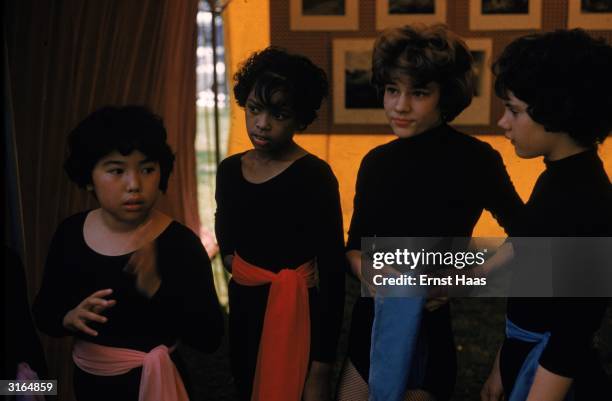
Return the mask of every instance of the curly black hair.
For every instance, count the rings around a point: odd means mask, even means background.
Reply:
[[[123,155],[128,155],[137,149],[150,159],[159,163],[160,167],[160,178],[159,189],[164,193],[167,189],[169,177],[173,168],[174,156],[170,147],[166,141],[167,135],[162,118],[152,113],[148,108],[141,106],[127,106],[119,107],[107,106],[93,112],[78,124],[75,129],[70,132],[68,139],[68,156],[64,163],[64,168],[70,179],[83,189],[92,182],[92,172],[97,162],[113,151],[117,151]]]
[[[253,89],[257,98],[265,107],[274,108],[271,99],[276,92],[283,92],[286,96],[291,108],[295,114],[301,130],[305,129],[316,117],[322,101],[328,95],[328,82],[325,72],[304,56],[288,53],[284,50],[276,47],[269,47],[258,52],[254,52],[241,66],[234,76],[234,95],[239,106],[244,107],[249,95]]]
[[[439,107],[443,119],[448,122],[452,120],[471,104],[473,93],[473,58],[464,41],[442,24],[436,24],[429,26],[421,24],[415,24],[397,28],[391,28],[384,31],[376,40],[372,57],[372,83],[381,92],[386,84],[392,83],[398,73],[409,77],[413,86],[422,88],[432,81],[440,85],[440,102]]]
[[[495,83],[496,94],[501,98],[507,100],[510,92],[517,98],[528,104],[527,112],[534,121],[542,125],[548,132],[566,132],[578,144],[588,147],[601,143],[612,129],[612,47],[603,40],[590,37],[582,28],[526,35],[515,40],[507,46],[491,68],[496,76]]]

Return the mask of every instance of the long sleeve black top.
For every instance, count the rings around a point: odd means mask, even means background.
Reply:
[[[516,230],[515,236],[534,237],[612,237],[612,185],[595,150],[590,150],[556,161],[546,161],[546,169],[538,178]],[[595,363],[592,351],[592,336],[599,327],[609,300],[597,298],[578,299],[574,298],[509,298],[507,309],[508,318],[520,327],[535,332],[551,332],[550,339],[539,361],[541,366],[554,373],[568,377],[575,377],[584,372],[588,365]],[[511,388],[522,359],[531,348],[531,344],[519,344],[515,341],[506,341],[502,355],[502,366],[506,366],[505,387]],[[576,266],[578,275],[581,266]]]
[[[222,255],[231,255],[237,253],[248,262],[276,273],[284,268],[295,268],[312,259],[316,260],[319,280],[318,289],[310,289],[312,332],[311,358],[315,360],[329,362],[334,360],[343,315],[345,262],[342,219],[337,180],[327,163],[313,155],[308,154],[297,160],[278,175],[263,183],[253,184],[243,177],[241,164],[242,153],[227,158],[220,164],[217,175],[216,201],[217,205],[215,229]],[[244,308],[249,309],[249,322],[230,318],[230,324],[236,322],[233,329],[237,336],[244,335],[249,329],[240,325],[261,326],[269,286],[252,289],[234,284],[230,286],[230,300],[231,314],[237,317]],[[259,333],[253,333],[256,338],[250,348],[256,348],[259,341]],[[246,360],[253,356],[242,355]]]
[[[444,124],[416,136],[396,139],[373,149],[363,158],[357,177],[354,207],[347,246],[349,250],[361,250],[361,237],[422,237],[433,236],[456,237],[470,237],[483,209],[490,211],[507,233],[511,233],[513,224],[523,205],[507,173],[501,157],[489,144],[459,132]],[[373,318],[373,303],[371,298],[359,298],[354,307],[349,340],[349,357],[366,382],[369,371],[370,336]],[[446,379],[441,379],[438,371],[436,387],[452,387],[455,372],[449,372]],[[447,329],[445,344],[452,351],[452,336],[449,322],[441,322]],[[448,319],[448,315],[441,314],[442,320]]]
[[[83,235],[83,227],[87,211],[68,218],[60,224],[52,240],[47,259],[42,285],[33,306],[33,314],[40,330],[51,336],[73,335],[87,341],[103,345],[140,350],[146,352],[161,344],[172,346],[179,340],[201,351],[210,352],[218,348],[223,332],[223,321],[214,286],[209,258],[198,237],[190,230],[174,220],[157,238],[158,264],[162,285],[152,298],[145,297],[137,291],[134,276],[123,271],[131,254],[116,256],[108,256],[97,253],[86,244]],[[94,292],[106,288],[113,288],[113,293],[109,298],[117,300],[116,305],[102,312],[109,320],[102,324],[91,322],[89,326],[99,332],[98,336],[93,337],[80,332],[74,333],[66,330],[61,323],[65,314]]]
[[[429,131],[413,137],[394,140],[371,150],[362,160],[357,179],[353,215],[350,228],[347,248],[359,250],[361,246],[361,237],[374,236],[444,236],[469,237],[484,208],[490,211],[508,233],[522,203],[511,182],[499,153],[488,144],[457,131],[444,124]]]

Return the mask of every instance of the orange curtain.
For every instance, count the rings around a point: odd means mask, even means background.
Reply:
[[[22,202],[25,250],[25,263],[31,297],[35,294],[40,283],[47,249],[56,226],[64,218],[80,210],[95,207],[95,201],[69,182],[62,169],[67,133],[87,114],[103,105],[144,104],[163,117],[168,131],[169,142],[177,156],[175,168],[167,193],[160,205],[163,210],[199,233],[195,160],[195,98],[196,26],[197,0],[84,1],[80,0],[8,0],[3,2],[5,38],[8,54],[9,76]],[[69,343],[44,339],[51,376],[61,379],[59,400],[72,400],[70,380]]]

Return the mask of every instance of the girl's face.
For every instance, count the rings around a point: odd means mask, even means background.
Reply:
[[[255,149],[260,151],[269,152],[273,152],[281,150],[292,143],[294,132],[299,128],[299,124],[295,117],[293,109],[287,104],[285,95],[281,92],[275,92],[271,99],[271,105],[265,105],[255,96],[254,89],[248,96],[245,107],[246,122],[246,126],[249,137]]]
[[[141,223],[147,218],[159,195],[160,171],[159,163],[148,159],[144,154],[137,150],[125,156],[117,151],[111,152],[97,162],[92,172],[92,179],[93,189],[99,202],[104,216],[110,218],[110,222],[124,226],[135,226]]]
[[[395,135],[401,138],[413,137],[439,125],[442,123],[440,110],[438,106],[440,98],[440,87],[438,83],[432,82],[421,88],[416,88],[411,85],[409,77],[405,76],[401,76],[392,82],[385,85],[384,90],[384,109],[392,129]]]
[[[553,157],[561,136],[559,134],[546,131],[544,126],[534,121],[527,112],[528,104],[521,100],[515,97],[513,93],[509,91],[508,99],[504,101],[505,107],[504,114],[498,122],[498,126],[504,129],[506,138],[510,139],[516,153],[519,157],[527,159],[542,156],[548,158]]]

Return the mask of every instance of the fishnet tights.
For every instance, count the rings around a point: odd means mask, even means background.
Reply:
[[[368,386],[349,359],[347,360],[341,374],[338,388],[337,401],[368,401]],[[426,391],[420,390],[411,390],[406,393],[405,401],[435,401],[435,397]]]

